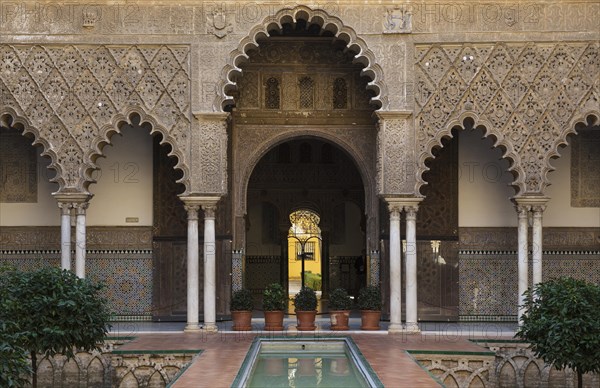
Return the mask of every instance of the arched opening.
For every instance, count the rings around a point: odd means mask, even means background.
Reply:
[[[421,192],[425,197],[419,208],[417,223],[418,290],[419,318],[423,320],[457,320],[460,315],[501,315],[505,313],[505,299],[492,297],[495,290],[502,289],[507,293],[516,292],[516,262],[507,260],[508,255],[482,255],[470,253],[488,249],[491,242],[471,238],[474,232],[489,231],[515,227],[517,218],[511,199],[516,192],[511,187],[514,177],[509,170],[510,164],[503,156],[503,151],[494,146],[493,138],[487,137],[485,128],[474,125],[473,120],[465,120],[464,125],[453,127],[450,137],[443,138],[441,146],[432,150],[433,158],[426,161],[428,171],[422,175],[427,184],[421,187]],[[495,283],[495,287],[487,286]]]
[[[305,283],[323,293],[323,298],[334,288],[343,287],[355,295],[361,285],[366,284],[366,271],[363,254],[366,246],[365,213],[365,189],[359,172],[353,160],[340,148],[334,144],[315,138],[300,138],[279,144],[266,153],[253,170],[248,186],[247,196],[245,285],[259,298],[265,286],[274,282],[285,285],[291,297],[298,291],[302,283],[302,262],[305,267]],[[301,152],[307,145],[311,148],[314,159],[309,163],[303,161]],[[283,150],[289,153],[287,157],[281,158]],[[321,159],[323,149],[327,158]]]
[[[90,175],[95,181],[88,188],[94,194],[87,212],[91,250],[87,256],[87,277],[92,280],[104,282],[107,286],[103,291],[117,316],[135,316],[139,319],[170,320],[186,320],[186,289],[185,285],[187,217],[183,204],[178,195],[185,192],[185,186],[180,182],[183,172],[177,167],[178,159],[172,155],[172,146],[163,142],[164,136],[150,123],[134,112],[125,120],[119,121],[115,128],[109,132],[99,148],[102,153],[93,158],[96,168]],[[118,239],[112,244],[97,244],[101,239],[94,237],[112,234],[130,236],[126,239]]]

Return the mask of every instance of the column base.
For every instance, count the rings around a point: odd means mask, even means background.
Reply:
[[[216,325],[216,324],[205,323],[202,328],[201,330],[206,333],[216,333],[218,332],[218,328]]]
[[[413,323],[407,322],[405,325],[405,333],[420,333],[421,331],[417,323]]]
[[[400,323],[393,323],[388,326],[388,332],[391,333],[403,333],[404,331],[404,326]]]
[[[184,332],[199,332],[202,330],[199,325],[198,323],[188,323],[184,329]]]

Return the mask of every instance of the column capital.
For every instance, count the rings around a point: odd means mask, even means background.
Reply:
[[[198,220],[198,212],[200,208],[200,204],[192,204],[184,203],[184,207],[187,213],[187,219],[190,220]]]
[[[400,211],[404,210],[408,213],[417,213],[419,204],[425,199],[422,197],[384,197],[384,199],[388,205],[388,209],[396,208]]]
[[[71,209],[73,209],[73,204],[70,202],[59,202],[61,201],[57,202],[58,207],[61,211],[61,215],[70,215],[71,213]]]
[[[86,213],[86,211],[89,205],[89,202],[74,202],[73,204],[72,202],[72,207],[76,210],[76,214],[79,215],[85,215]]]
[[[513,202],[518,206],[525,206],[529,208],[529,210],[533,210],[533,208],[537,206],[537,207],[541,206],[545,207],[547,203],[548,203],[550,199],[549,197],[535,196],[524,196],[520,197],[513,198]]]

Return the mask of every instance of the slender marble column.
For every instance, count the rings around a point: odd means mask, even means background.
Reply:
[[[522,324],[522,316],[524,312],[523,304],[525,299],[523,294],[528,288],[528,220],[529,206],[519,205],[517,206],[518,220],[518,316],[519,324]]]
[[[198,215],[199,205],[195,204],[186,204],[185,207],[187,214],[188,223],[187,228],[187,324],[184,330],[187,332],[200,330],[199,323],[199,252],[198,229]]]
[[[204,213],[204,328],[206,331],[217,332],[216,319],[216,266],[215,219],[215,213],[216,207],[214,204],[206,205],[202,205]]]
[[[542,216],[545,206],[541,205],[536,205],[532,207],[533,214],[532,249],[533,275],[533,286],[543,281],[542,280],[542,254],[543,250],[542,237]]]
[[[400,208],[395,205],[389,205],[390,217],[390,261],[389,265],[390,271],[390,324],[388,330],[389,332],[402,331],[401,312],[401,251],[400,228]]]
[[[418,309],[417,300],[417,255],[416,232],[416,215],[418,208],[417,204],[409,206],[405,206],[406,216],[406,242],[407,246],[406,257],[406,328],[411,331],[418,330],[418,318],[417,313]]]
[[[72,204],[67,202],[58,202],[58,206],[61,211],[61,269],[71,270],[71,214]]]
[[[89,204],[88,202],[80,202],[73,205],[76,210],[76,229],[75,270],[76,275],[81,278],[85,278],[86,244],[86,210]]]

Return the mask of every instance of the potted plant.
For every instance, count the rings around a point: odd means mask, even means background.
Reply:
[[[350,311],[352,308],[352,301],[346,290],[342,288],[337,288],[330,293],[329,298],[329,304],[328,302],[332,330],[348,330],[349,328],[348,324],[349,320]]]
[[[316,293],[312,288],[304,287],[294,296],[294,303],[297,320],[297,330],[302,331],[316,330],[315,322],[317,303],[317,298]]]
[[[361,310],[361,330],[379,330],[379,323],[381,315],[382,303],[381,293],[379,287],[373,286],[368,286],[361,289],[360,288],[357,305],[358,309]]]
[[[230,308],[233,322],[233,330],[238,331],[247,331],[252,330],[251,323],[253,304],[253,300],[251,292],[246,289],[241,289],[234,292],[232,295]]]
[[[283,324],[284,312],[287,306],[287,301],[288,299],[285,291],[279,283],[272,283],[266,287],[263,293],[263,307],[265,318],[265,330],[279,331],[283,330]]]

